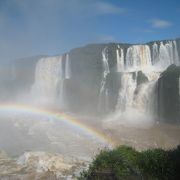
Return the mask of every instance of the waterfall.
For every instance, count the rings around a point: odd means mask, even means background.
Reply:
[[[159,49],[159,51],[156,43],[153,44],[152,58],[153,56],[153,62],[155,62],[154,66],[158,67],[160,71],[162,71],[166,69],[169,65],[173,64],[178,65],[180,64],[178,55],[176,41],[169,41],[165,43],[161,42],[160,41]]]
[[[172,42],[164,45],[162,42],[160,44],[154,43],[151,50],[149,45],[134,45],[127,48],[127,53],[122,56],[119,53],[119,46],[116,51],[117,59],[117,68],[120,73],[120,85],[117,103],[116,107],[116,111],[120,117],[125,119],[129,117],[129,113],[134,112],[138,118],[148,118],[147,116],[154,113],[154,108],[153,108],[155,101],[155,86],[160,74],[159,68],[157,68],[157,63],[161,64],[160,65],[164,70],[168,63],[169,64],[172,63],[174,51]],[[137,79],[142,77],[138,77],[138,71],[141,71],[148,80],[138,85],[137,83]],[[124,71],[120,62],[123,62],[121,58],[123,59],[125,55],[126,60],[126,68]],[[165,62],[161,60],[165,57]],[[168,62],[167,59],[169,58],[171,59]]]
[[[122,112],[127,110],[129,106],[130,107],[131,107],[133,103],[134,93],[137,85],[136,78],[133,78],[133,73],[123,73],[121,76],[121,86],[119,91],[119,95],[117,103],[116,109],[121,111]]]
[[[103,105],[105,105],[105,111],[109,110],[108,109],[108,91],[105,86],[106,86],[106,80],[107,76],[110,72],[108,60],[108,54],[107,50],[108,50],[106,46],[102,51],[102,59],[103,71],[101,83],[100,89],[99,100],[98,107],[99,111],[102,111],[103,108],[104,110]]]
[[[93,57],[91,53],[87,54],[87,61],[83,51],[82,53],[67,54],[60,56],[48,57],[40,59],[36,64],[35,79],[31,92],[34,98],[37,103],[58,105],[58,107],[63,107],[67,104],[71,104],[71,102],[66,103],[68,95],[72,92],[65,89],[74,85],[74,82],[70,81],[72,74],[71,68],[72,58],[74,58],[72,63],[80,63],[83,61],[83,66],[89,63],[87,67],[91,67],[92,64],[93,72],[97,73],[98,79],[95,83],[93,95],[96,95],[98,103],[96,104],[99,112],[108,113],[113,110],[117,112],[127,114],[131,108],[141,112],[146,113],[152,109],[153,103],[149,99],[154,99],[153,90],[156,85],[156,81],[161,73],[171,64],[175,64],[177,65],[180,63],[178,54],[176,41],[162,41],[160,42],[156,42],[140,45],[119,44],[115,45],[106,45],[101,51],[97,48]],[[88,98],[86,93],[82,99],[82,105],[87,97]],[[81,77],[80,72],[77,72],[77,78]],[[101,76],[99,82],[99,73],[102,69]],[[69,100],[73,99],[73,96],[76,96],[76,91]],[[95,62],[100,60],[95,68]],[[87,77],[87,81],[91,80],[91,77]],[[94,73],[92,78],[97,77]],[[93,59],[100,56],[102,58]],[[81,90],[81,87],[77,87],[77,89]],[[92,75],[88,72],[88,76]],[[94,62],[87,62],[92,60]],[[85,58],[80,61],[81,58]],[[86,76],[83,80],[85,80]]]
[[[70,68],[70,64],[69,55],[66,54],[66,58],[64,59],[63,56],[58,56],[43,58],[38,61],[36,65],[35,76],[35,81],[32,87],[31,92],[33,98],[35,102],[35,103],[39,104],[48,105],[58,105],[63,108],[65,102],[64,95],[64,82],[65,80],[70,78],[71,74]],[[65,61],[65,69],[63,64],[63,62],[64,61]]]
[[[164,45],[163,42],[161,42],[159,52],[159,60],[158,65],[159,67],[164,69],[168,67],[171,63],[171,52],[168,50],[173,47],[169,44]]]
[[[142,85],[137,86],[137,72],[133,73],[123,73],[121,76],[121,86],[119,92],[118,101],[116,108],[116,110],[123,112],[128,111],[128,109],[134,108],[137,109],[142,112],[145,112],[150,109],[150,104],[153,104],[149,101],[154,97],[151,96],[155,86],[155,80],[141,84]]]
[[[122,71],[123,64],[120,64],[125,61],[123,61],[124,57],[126,57],[126,71],[130,72],[142,70],[143,72],[152,71],[152,68],[161,71],[165,70],[169,65],[173,64],[180,65],[177,48],[176,41],[169,41],[165,42],[161,42],[158,45],[155,41],[152,46],[152,50],[150,50],[150,45],[133,45],[128,48],[125,56],[123,53],[122,52],[120,57],[119,49],[116,50],[117,58],[117,66],[118,72]],[[121,49],[122,51],[123,52],[123,49]]]
[[[157,43],[155,42],[152,47],[152,61],[154,65],[156,62],[158,62],[159,56],[159,52]]]
[[[154,111],[153,107],[155,99],[154,101],[154,97],[155,89],[156,80],[154,81],[144,83],[137,88],[139,88],[134,97],[133,106],[135,108],[139,110],[139,112],[146,113],[148,114],[146,115],[152,114]]]
[[[124,52],[122,48],[118,45],[116,50],[117,64],[117,72],[120,72],[120,85],[117,103],[116,108],[116,112],[118,115],[118,119],[126,119],[130,118],[131,120],[130,114],[136,114],[136,117],[139,119],[143,118],[148,119],[148,115],[155,119],[154,115],[155,115],[156,102],[155,89],[157,81],[161,73],[171,64],[180,65],[177,48],[176,41],[165,41],[163,42],[155,42],[149,45],[132,45],[127,48],[126,54],[119,52]],[[142,79],[145,75],[147,81],[141,82],[138,86],[137,82],[138,78]],[[143,77],[138,77],[138,71],[141,71],[143,73]],[[125,70],[123,67],[124,57],[125,59]]]
[[[179,106],[180,104],[180,76],[179,78]]]
[[[121,49],[119,45],[118,44],[116,51],[117,65],[117,72],[120,72],[124,70],[124,52],[122,48]]]
[[[145,68],[151,66],[151,56],[150,49],[148,45],[132,45],[134,46],[130,46],[127,50],[126,59],[126,70],[129,71],[137,71],[143,68]]]
[[[70,63],[69,54],[66,54],[65,68],[65,79],[70,79],[71,75]]]
[[[174,50],[173,53],[173,59],[175,63],[173,64],[177,64],[175,65],[180,66],[180,59],[178,55],[178,53],[176,41],[173,41]]]

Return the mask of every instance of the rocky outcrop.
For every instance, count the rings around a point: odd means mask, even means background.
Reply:
[[[167,99],[166,94],[167,88],[165,84],[169,84],[170,80],[169,79],[171,75],[161,75],[160,80],[158,80],[160,74],[169,66],[173,64],[180,66],[180,39],[174,40],[155,41],[143,44],[126,44],[120,43],[98,44],[93,44],[71,50],[71,51],[63,55],[38,57],[33,59],[16,61],[12,66],[11,80],[12,92],[21,94],[23,90],[33,99],[38,103],[42,104],[53,105],[57,108],[61,109],[65,109],[69,111],[88,114],[90,115],[95,114],[105,115],[116,111],[123,113],[128,111],[132,108],[144,113],[146,112],[154,114],[154,110],[151,112],[152,109],[156,109],[158,116],[164,119],[166,115],[163,111],[169,111],[168,108],[163,107],[162,103],[171,104],[176,101],[175,97]],[[177,119],[178,114],[176,113],[166,118],[170,118]],[[176,86],[172,84],[174,83],[177,85],[177,77],[175,81],[173,75],[171,87]],[[154,93],[155,84],[158,84],[158,93]],[[154,99],[159,99],[157,103]]]
[[[157,84],[157,88],[158,106],[157,104],[158,112],[158,116],[160,121],[173,122],[180,122],[180,67],[174,66],[176,65],[171,65],[163,72],[158,80]]]

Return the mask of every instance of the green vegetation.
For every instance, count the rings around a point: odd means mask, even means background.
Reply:
[[[171,150],[155,149],[150,149],[145,151],[139,152],[132,148],[127,146],[120,146],[112,150],[107,149],[103,150],[98,154],[90,165],[88,169],[82,172],[78,180],[137,180],[176,180],[180,179],[180,145],[175,149]]]

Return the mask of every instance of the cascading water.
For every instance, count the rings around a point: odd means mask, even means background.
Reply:
[[[65,79],[70,79],[71,75],[70,63],[69,54],[66,54],[65,68]]]
[[[161,71],[165,70],[168,66],[172,64],[179,65],[179,59],[177,49],[176,41],[169,41],[165,43],[161,42],[160,43],[159,48],[155,42],[153,45],[153,53],[152,51],[153,62],[155,63],[154,66],[158,67],[160,71]]]
[[[129,47],[127,51],[126,58],[126,70],[129,71],[136,71],[140,70],[149,66],[151,66],[151,60],[150,47],[149,49],[148,45],[136,45]]]
[[[154,101],[153,96],[155,88],[154,89],[156,81],[152,81],[144,83],[140,85],[137,85],[137,77],[138,73],[136,72],[132,73],[123,73],[121,76],[121,86],[119,91],[118,102],[116,107],[116,111],[117,111],[124,115],[128,113],[133,109],[139,112],[140,113],[148,113],[153,112],[153,107],[152,109],[151,104],[152,106]]]
[[[83,92],[90,87],[91,82],[95,83],[93,88],[92,94],[82,94],[82,100],[79,104],[83,106],[87,100],[91,108],[91,102],[88,101],[91,95],[94,99],[93,110],[95,111],[94,107],[98,107],[99,112],[104,114],[104,115],[115,110],[122,113],[126,113],[131,108],[137,109],[138,111],[145,112],[150,109],[148,104],[153,104],[147,100],[153,89],[161,73],[171,64],[179,65],[180,63],[178,55],[178,44],[174,41],[158,41],[142,45],[116,44],[108,44],[102,48],[102,45],[98,45],[95,49],[90,46],[77,50],[79,51],[74,50],[68,54],[60,56],[42,58],[36,63],[35,80],[31,92],[33,98],[36,103],[45,104],[51,104],[57,107],[66,107],[66,105],[75,109],[73,104],[75,100],[79,98],[79,92]],[[79,83],[83,81],[87,82],[82,86],[76,86],[76,81]],[[72,65],[74,74],[74,78],[71,78],[71,63]],[[81,79],[81,72],[85,73],[85,77]],[[85,68],[89,68],[87,77]],[[141,79],[147,79],[141,83]],[[76,65],[81,62],[81,66]],[[93,76],[90,75],[92,70]],[[140,71],[142,74],[138,75]],[[95,102],[97,98],[98,103]],[[96,77],[98,79],[92,79]]]
[[[179,78],[179,105],[180,103],[180,76]]]
[[[153,65],[158,61],[159,57],[159,52],[157,43],[155,42],[152,47],[152,63]]]
[[[148,45],[134,45],[136,46],[132,46],[127,49],[126,60],[126,72],[122,72],[121,79],[121,86],[119,91],[119,95],[118,102],[116,108],[116,110],[121,109],[127,110],[129,108],[141,106],[142,108],[142,102],[144,98],[146,93],[148,92],[147,90],[149,87],[150,83],[146,83],[139,87],[138,92],[136,92],[136,103],[135,100],[135,91],[137,91],[137,77],[138,71],[143,71],[147,78],[150,79],[154,79],[155,76],[152,77],[151,73],[148,71],[152,69],[151,53]],[[156,51],[157,44],[154,45],[154,50],[157,55],[157,49]]]
[[[150,87],[149,83],[144,84],[140,87],[138,89],[137,80],[138,71],[142,71],[147,73],[143,73],[147,76],[148,79],[154,79],[155,76],[151,75],[151,73],[149,73],[149,69],[150,71],[152,65],[151,58],[151,53],[150,49],[148,45],[135,45],[133,46],[132,46],[127,49],[126,58],[126,68],[122,68],[122,62],[124,62],[124,55],[122,52],[120,57],[119,52],[119,45],[117,51],[117,68],[118,72],[121,72],[120,77],[120,86],[118,98],[116,107],[116,111],[121,111],[119,112],[125,113],[130,109],[135,108],[140,110],[140,106],[141,107],[145,109],[145,105],[146,93],[149,91],[145,91]],[[120,50],[123,52],[123,49]]]
[[[161,72],[165,70],[169,65],[174,64],[179,65],[179,59],[177,49],[176,41],[168,41],[166,42],[162,42],[158,43],[154,42],[150,49],[150,45],[135,45],[128,47],[125,55],[124,50],[118,45],[116,50],[117,62],[117,72],[120,72],[119,77],[120,75],[120,85],[118,98],[116,107],[116,111],[118,115],[118,118],[122,117],[123,118],[129,118],[129,114],[136,114],[136,116],[140,118],[144,118],[148,119],[148,117],[155,113],[155,87],[158,79]],[[138,73],[140,70],[147,79],[147,81],[139,84],[137,82],[138,78]],[[125,61],[125,67],[123,66]]]
[[[159,62],[156,64],[160,67],[158,68],[162,68],[164,69],[170,65],[171,63],[172,65],[172,50],[171,52],[172,47],[172,43],[171,43],[164,45],[161,41],[159,52]]]
[[[176,41],[173,41],[173,50],[174,48],[173,53],[173,59],[175,63],[174,64],[178,66],[180,66],[180,62],[178,54],[177,45]]]
[[[139,89],[137,93],[135,93],[133,103],[133,107],[137,109],[141,112],[143,113],[147,113],[148,116],[150,114],[155,110],[153,109],[154,101],[155,87],[156,81],[152,81],[144,83],[138,87]]]
[[[43,58],[39,60],[36,66],[35,77],[35,81],[32,87],[31,92],[33,99],[35,99],[35,103],[39,104],[48,105],[58,105],[63,108],[65,102],[64,95],[64,83],[65,79],[69,79],[71,77],[70,62],[69,56],[70,55],[66,54],[66,58],[64,59],[63,60],[63,56],[59,56]],[[63,62],[65,60],[65,67],[64,69],[64,64]]]
[[[0,96],[1,104],[1,130],[7,129],[12,130],[13,139],[7,135],[6,131],[2,131],[1,142],[1,148],[6,150],[15,155],[30,148],[32,151],[38,149],[46,151],[58,152],[64,155],[71,155],[84,158],[89,157],[99,148],[104,146],[104,137],[102,143],[95,137],[103,132],[103,137],[107,134],[108,144],[110,139],[136,147],[158,147],[160,143],[167,149],[167,141],[171,148],[172,143],[179,144],[178,137],[173,138],[172,134],[178,131],[177,126],[172,129],[173,133],[169,132],[170,136],[167,136],[167,127],[172,127],[166,123],[180,123],[180,68],[174,65],[180,65],[179,53],[180,47],[180,39],[176,41],[159,41],[141,45],[118,44],[112,43],[105,45],[97,44],[75,49],[66,54],[52,57],[36,57],[35,59],[23,60],[16,62],[9,68],[9,64],[1,68]],[[58,164],[55,168],[61,170],[64,165],[62,157],[56,162],[57,157],[52,155],[39,153],[24,154],[23,158],[30,157],[29,161],[23,161],[20,157],[21,169],[17,168],[19,173],[23,172],[22,178],[26,176],[24,173],[27,169],[27,173],[34,167],[34,172],[44,169],[49,173],[49,169],[54,171],[54,163]],[[11,166],[6,163],[7,159],[3,157],[5,159],[3,167],[5,174],[8,168],[13,170],[8,176],[14,175],[14,159]],[[158,121],[159,125],[146,131],[141,129],[149,126]],[[73,166],[80,166],[79,162],[72,160],[74,162],[70,168],[71,174]],[[56,113],[59,109],[68,111],[67,117],[64,113]],[[26,105],[30,101],[31,105],[40,105],[40,108]],[[9,102],[12,98],[7,97],[13,92],[13,101]],[[78,123],[72,116],[72,121],[70,114],[78,118]],[[31,97],[29,94],[28,88],[31,87]],[[105,115],[101,119],[96,115]],[[3,73],[6,66],[8,71]],[[96,112],[99,105],[99,114]],[[157,130],[160,130],[160,134],[157,134]],[[89,139],[92,143],[89,146]],[[91,126],[92,128],[92,139],[91,134]],[[15,139],[16,144],[12,143]],[[154,136],[151,135],[153,130]],[[15,102],[14,106],[11,102]],[[44,112],[42,110],[45,105]],[[8,140],[10,142],[7,147]]]
[[[124,52],[122,48],[118,45],[116,50],[117,62],[117,72],[120,72],[124,70]]]
[[[119,91],[119,95],[117,103],[116,109],[121,111],[122,112],[123,112],[129,108],[127,107],[131,107],[133,103],[133,99],[135,90],[137,85],[136,79],[133,78],[133,73],[123,73],[121,76],[121,86]]]
[[[108,109],[108,90],[106,88],[106,80],[107,76],[110,72],[108,60],[108,54],[107,49],[108,51],[107,47],[105,47],[102,52],[102,58],[103,72],[101,84],[100,89],[99,100],[98,104],[99,102],[98,107],[99,111],[103,111],[102,110],[105,104],[105,108],[104,108],[106,112]]]

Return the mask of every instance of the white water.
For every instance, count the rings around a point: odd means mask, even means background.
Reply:
[[[154,93],[156,81],[158,80],[160,73],[166,69],[169,65],[173,64],[180,65],[177,49],[176,41],[168,41],[165,43],[161,42],[158,44],[155,42],[152,46],[152,50],[150,50],[150,46],[146,45],[136,45],[130,46],[127,51],[125,55],[123,49],[118,45],[116,50],[117,62],[117,71],[121,73],[119,94],[116,107],[116,114],[115,116],[118,120],[123,119],[135,119],[134,115],[136,114],[136,117],[140,119],[149,119],[149,115],[152,118],[153,109]],[[137,71],[142,71],[147,78],[149,82],[144,83],[138,86],[137,85]],[[128,117],[131,113],[133,117]]]
[[[70,79],[71,75],[71,71],[70,64],[71,63],[69,58],[69,54],[66,54],[65,68],[65,79]]]
[[[160,42],[159,49],[154,43],[153,47],[154,51],[153,53],[154,61],[155,62],[154,66],[158,67],[160,71],[161,71],[165,70],[168,66],[172,64],[179,65],[179,59],[177,49],[176,41],[169,41],[166,43]]]
[[[153,104],[146,99],[150,96],[149,95],[153,90],[157,80],[158,80],[159,76],[169,65],[174,64],[179,65],[180,63],[178,55],[176,41],[167,41],[165,42],[155,42],[151,45],[133,45],[129,47],[125,50],[122,45],[117,45],[116,50],[116,63],[117,65],[116,70],[119,74],[120,78],[120,85],[119,94],[116,107],[116,111],[125,112],[129,109],[134,108],[141,112],[147,112],[144,110],[150,108],[149,104]],[[103,49],[102,54],[103,73],[101,82],[99,100],[99,109],[104,106],[108,112],[108,106],[109,102],[108,95],[108,90],[106,87],[106,79],[107,75],[110,71],[109,66],[108,51],[107,47]],[[137,85],[137,71],[142,71],[147,78],[149,82],[144,84],[139,87]],[[149,99],[153,100],[153,97]]]
[[[103,49],[105,50],[102,51],[102,61],[104,70],[103,71],[103,78],[102,79],[100,92],[102,93],[103,92],[105,88],[106,78],[109,72],[110,72],[109,67],[108,60],[107,47]]]
[[[133,79],[133,73],[123,73],[121,77],[121,87],[119,91],[119,95],[118,102],[116,108],[118,110],[122,111],[122,112],[126,110],[127,108],[132,106],[133,102],[133,98],[134,92],[136,88],[137,84],[136,79]]]
[[[143,84],[138,87],[139,89],[137,94],[135,95],[134,96],[133,107],[137,109],[143,113],[152,113],[152,106],[150,105],[153,105],[152,100],[153,102],[154,94],[156,93],[154,93],[156,81],[150,81],[152,82],[147,82]]]
[[[176,41],[173,41],[174,49],[173,53],[173,57],[175,64],[179,66],[180,64],[180,62],[178,54],[177,46]]]
[[[73,180],[72,176],[76,171],[80,171],[85,167],[85,164],[90,162],[92,158],[101,149],[109,146],[108,142],[104,139],[75,126],[58,120],[58,119],[44,115],[21,111],[14,111],[11,109],[5,111],[3,110],[0,111],[0,165],[0,178],[5,177],[4,179],[9,179],[10,174],[13,179],[44,179],[43,174],[48,180],[51,173],[59,177],[56,179],[66,179],[70,176]],[[1,153],[1,150],[5,151],[8,155],[8,157]],[[37,176],[37,178],[35,178],[31,175]],[[42,177],[43,178],[38,178],[38,176]],[[14,159],[11,157],[17,157]]]
[[[110,72],[108,60],[108,54],[107,49],[108,51],[107,47],[105,47],[102,52],[102,57],[103,71],[101,84],[100,88],[99,101],[98,108],[100,112],[101,110],[101,108],[104,103],[105,103],[105,109],[108,110],[108,91],[105,86],[106,84],[106,78],[107,76]],[[103,98],[106,101],[104,102],[103,103]]]
[[[179,104],[180,102],[180,76],[179,78]]]
[[[98,148],[103,148],[105,144],[100,142],[95,138],[90,137],[72,128],[57,122],[49,117],[34,117],[28,114],[16,116],[12,112],[8,114],[12,117],[2,117],[1,126],[1,148],[5,149],[11,153],[23,154],[18,160],[16,164],[27,167],[28,170],[33,167],[37,172],[56,171],[61,172],[70,169],[73,165],[77,166],[76,162],[80,163],[73,159],[70,160],[64,159],[64,155],[76,157],[84,159],[94,156],[94,152],[98,152]],[[137,128],[146,125],[151,125],[153,117],[151,117],[152,113],[151,109],[153,104],[155,83],[158,78],[160,73],[169,65],[173,63],[177,65],[180,64],[178,56],[176,42],[171,40],[170,42],[158,44],[154,43],[151,51],[148,45],[135,45],[128,48],[126,55],[124,49],[118,45],[116,50],[117,64],[116,70],[121,74],[120,80],[121,82],[116,108],[116,112],[110,117],[116,127],[116,121],[120,124],[137,126]],[[65,81],[71,78],[71,61],[69,55],[67,54],[64,56],[59,56],[44,58],[39,60],[36,66],[35,79],[31,92],[32,96],[32,100],[38,104],[48,104],[57,105],[63,107],[65,103]],[[106,110],[108,107],[108,92],[106,85],[107,76],[110,72],[108,53],[107,47],[102,50],[102,63],[103,67],[102,78],[100,86],[100,102],[99,107],[105,102]],[[146,75],[149,81],[138,86],[137,83],[137,75],[140,70]],[[55,152],[61,153],[63,157],[55,155]],[[7,135],[7,129],[11,132],[11,136]],[[4,159],[2,164],[6,165],[8,163]],[[35,152],[23,152],[29,149]],[[54,153],[52,154],[46,153],[42,151],[48,151]],[[5,166],[5,171],[9,170],[9,166]],[[180,77],[179,79],[179,95],[180,93]],[[13,166],[10,173],[14,170],[14,163]]]
[[[150,45],[133,45],[127,48],[127,52],[121,45],[117,45],[116,54],[116,59],[117,63],[116,71],[120,73],[122,77],[120,78],[121,84],[119,91],[119,95],[116,107],[116,109],[121,111],[133,106],[134,96],[135,92],[137,88],[137,71],[142,71],[149,81],[152,82],[157,80],[161,72],[165,70],[170,64],[180,64],[177,49],[176,41],[169,41],[165,42],[155,42],[150,49]],[[66,54],[64,59],[63,56],[48,57],[40,60],[39,61],[36,66],[35,80],[34,84],[32,88],[32,96],[35,102],[39,104],[57,105],[60,107],[65,107],[66,102],[65,95],[65,81],[71,78],[71,62],[68,54]],[[108,52],[108,47],[105,47],[102,51],[102,65],[103,69],[101,82],[99,92],[99,101],[98,108],[101,112],[103,106],[108,112],[109,97],[108,90],[106,87],[107,76],[110,72]],[[152,88],[150,85],[151,83],[146,83],[147,89]],[[136,73],[133,77],[132,73]],[[141,93],[137,95],[140,96]]]
[[[159,57],[158,46],[156,42],[155,42],[152,47],[152,56],[153,64],[158,61]]]
[[[148,45],[133,45],[128,48],[126,54],[124,54],[124,49],[119,46],[121,45],[117,45],[116,53],[117,61],[117,71],[120,72],[126,71],[127,72],[139,71],[140,70],[144,72],[151,71],[162,71],[166,69],[170,64],[174,64],[179,65],[180,63],[178,55],[176,41],[169,41],[165,43],[161,42],[158,45],[155,41],[152,47],[152,51],[150,50],[150,46]],[[125,66],[126,63],[126,68]]]
[[[118,44],[116,52],[117,60],[117,72],[120,72],[124,70],[124,52],[122,48],[121,49],[119,45]]]
[[[138,86],[137,85],[137,73],[123,73],[121,76],[121,86],[119,92],[118,102],[116,107],[116,111],[123,113],[128,113],[131,108],[135,109],[140,112],[142,113],[146,113],[152,107],[149,105],[153,104],[151,102],[153,99],[153,92],[155,84],[156,81],[152,81],[144,83]],[[151,96],[152,94],[152,98]]]
[[[151,58],[150,47],[149,49],[148,45],[135,45],[130,47],[129,47],[127,51],[126,58],[126,70],[129,71],[137,71],[147,67],[151,66]]]
[[[146,83],[141,86],[142,87],[137,87],[137,71],[141,71],[145,74],[149,81],[156,80],[157,80],[159,76],[159,72],[154,72],[155,68],[152,67],[151,53],[150,49],[148,45],[135,45],[133,46],[132,46],[127,49],[126,60],[126,68],[123,72],[121,76],[121,86],[119,90],[119,95],[117,103],[116,110],[122,112],[127,111],[127,112],[132,108],[139,109],[137,110],[141,111],[141,108],[145,108],[146,107],[146,103],[144,102],[145,96],[147,96],[148,92],[147,90],[152,88],[150,85],[150,83]],[[157,44],[154,44],[153,47],[154,58],[156,58],[157,54]],[[137,91],[138,90],[137,94],[135,99],[135,91]]]
[[[64,93],[64,82],[65,80],[70,78],[71,76],[70,61],[69,56],[67,53],[65,59],[63,59],[63,56],[58,56],[43,58],[39,60],[36,66],[35,77],[35,81],[32,87],[31,92],[33,101],[37,104],[48,105],[58,105],[62,108],[65,104]],[[65,61],[65,68],[63,65],[63,61]]]

